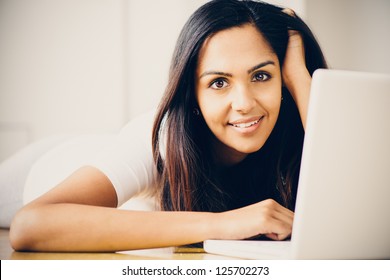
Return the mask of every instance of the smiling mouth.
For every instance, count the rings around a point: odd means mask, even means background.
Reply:
[[[264,116],[254,121],[249,122],[245,123],[234,123],[236,124],[229,123],[229,125],[234,126],[232,127],[243,128],[248,128],[257,124],[262,120]]]

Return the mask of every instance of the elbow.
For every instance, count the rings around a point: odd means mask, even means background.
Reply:
[[[38,226],[37,221],[38,219],[36,214],[34,210],[28,209],[21,209],[15,216],[11,224],[10,229],[9,235],[10,241],[12,248],[16,251],[33,251],[35,242],[34,241],[34,233],[36,233],[36,229]]]

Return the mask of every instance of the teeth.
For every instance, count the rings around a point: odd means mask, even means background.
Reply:
[[[258,123],[259,123],[260,119],[249,123],[248,123],[232,124],[232,126],[239,128],[247,128],[252,126]]]

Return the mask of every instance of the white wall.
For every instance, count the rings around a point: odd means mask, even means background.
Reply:
[[[1,159],[26,143],[57,133],[101,132],[118,130],[123,122],[125,106],[122,101],[124,93],[124,77],[123,68],[124,48],[123,44],[124,32],[123,1],[95,0],[0,0],[0,6],[0,130]]]
[[[390,73],[390,56],[388,53],[390,49],[390,1],[386,0],[329,0],[325,1],[317,0],[307,0],[306,5],[307,21],[317,36],[331,67],[332,68],[373,72]]]
[[[128,9],[128,55],[127,59],[128,71],[126,78],[129,95],[128,104],[130,118],[146,110],[156,107],[165,88],[167,82],[169,66],[171,58],[177,38],[184,24],[190,15],[207,0],[175,0],[153,1],[146,1],[134,0],[129,2]]]

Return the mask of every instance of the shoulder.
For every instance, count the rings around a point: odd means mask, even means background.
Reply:
[[[155,110],[151,110],[151,111],[146,112],[133,118],[123,127],[119,135],[122,137],[130,136],[132,137],[145,136],[150,138],[151,136],[156,111]]]

